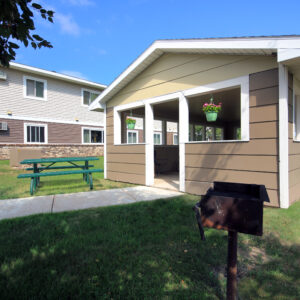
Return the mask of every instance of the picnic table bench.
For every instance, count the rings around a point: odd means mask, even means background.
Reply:
[[[95,161],[100,159],[96,157],[65,157],[61,158],[52,158],[30,159],[26,159],[20,162],[22,164],[31,164],[34,166],[27,169],[29,171],[33,171],[33,173],[21,174],[18,175],[18,178],[31,178],[30,189],[30,194],[33,195],[37,188],[40,182],[40,177],[49,176],[69,175],[74,174],[83,174],[83,179],[89,185],[91,190],[93,189],[92,173],[99,172],[103,172],[103,169],[89,169],[94,166],[90,164],[89,165],[89,161]],[[69,163],[66,165],[52,166],[57,163]],[[78,162],[84,162],[84,164],[78,164]],[[61,170],[63,171],[52,171],[54,170]],[[49,170],[51,172],[44,172]],[[80,169],[78,170],[72,170],[74,169]],[[69,169],[65,171],[64,169]]]

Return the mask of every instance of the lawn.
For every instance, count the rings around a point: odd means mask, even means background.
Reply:
[[[10,168],[8,160],[0,160],[0,199],[5,199],[25,197],[30,197],[29,189],[30,185],[30,179],[17,179],[18,174],[29,172],[24,170]],[[84,182],[81,174],[71,175],[48,177],[42,177],[40,186],[34,195],[36,196],[57,194],[70,193],[89,191],[89,185]],[[103,173],[93,173],[93,182],[94,190],[117,188],[132,186],[132,185],[103,179]],[[95,168],[99,168],[103,169],[103,157],[99,157],[99,161],[92,162]]]
[[[198,199],[196,196],[185,195],[172,199],[64,213],[39,215],[16,219],[0,221],[0,294],[2,299],[165,299],[224,299],[226,279],[224,277],[227,247],[226,232],[210,229],[206,231],[207,241],[201,242],[192,207]],[[265,208],[264,224],[265,230],[263,238],[239,234],[239,292],[242,299],[299,299],[300,291],[300,201],[287,210]]]

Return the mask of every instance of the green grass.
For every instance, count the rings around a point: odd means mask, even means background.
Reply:
[[[30,197],[29,189],[30,185],[30,178],[26,179],[17,179],[18,174],[33,172],[23,170],[10,168],[8,160],[0,160],[0,199],[5,199],[26,197]],[[77,175],[69,175],[50,177],[42,177],[40,186],[34,195],[36,196],[57,194],[70,193],[89,191],[89,185],[84,182],[81,174]],[[132,185],[103,179],[103,173],[93,173],[93,182],[94,190],[117,188],[132,186]],[[93,161],[94,168],[99,168],[103,169],[103,157],[100,157],[99,161]]]
[[[0,294],[2,299],[165,299],[225,299],[225,280],[224,276],[227,248],[226,232],[212,229],[206,230],[206,242],[201,242],[192,207],[198,199],[196,196],[183,195],[172,199],[64,213],[39,215],[0,222]],[[285,210],[266,208],[264,222],[265,230],[263,238],[239,234],[239,293],[242,299],[299,299],[300,291],[300,260],[299,256],[300,242],[300,202]]]

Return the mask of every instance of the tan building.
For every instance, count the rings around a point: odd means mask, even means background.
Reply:
[[[214,181],[221,181],[260,184],[266,185],[272,206],[286,208],[292,203],[300,198],[300,50],[300,36],[173,40],[160,40],[155,42],[130,65],[90,106],[91,110],[102,108],[106,110],[105,177],[109,179],[153,186],[157,178],[163,177],[165,179],[177,177],[179,190],[187,193],[203,195]],[[136,144],[127,144],[126,117],[132,115],[144,119],[144,139]],[[204,103],[212,98],[216,104],[222,101],[222,109],[215,122],[208,122],[202,109]],[[168,145],[166,141],[166,122],[178,122],[178,145]],[[154,128],[155,119],[162,121],[162,145],[155,145]]]
[[[88,111],[89,104],[103,91],[106,86],[86,80],[21,64],[11,63],[10,68],[0,67],[0,159],[9,159],[9,149],[17,147],[28,150],[33,149],[39,149],[44,157],[59,156],[72,156],[99,155],[103,154],[104,134],[104,113],[97,111]]]

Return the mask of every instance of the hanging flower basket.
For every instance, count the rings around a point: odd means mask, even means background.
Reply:
[[[216,112],[208,112],[204,113],[206,114],[206,120],[209,122],[213,122],[217,120],[218,113]]]
[[[213,103],[213,98],[211,98],[210,101],[210,103],[204,103],[203,108],[202,108],[204,113],[206,114],[206,118],[207,122],[213,122],[217,120],[218,113],[221,111],[222,107],[222,103],[220,103],[217,105]]]
[[[135,128],[136,120],[134,119],[128,118],[126,119],[127,129],[129,129],[131,130]]]

